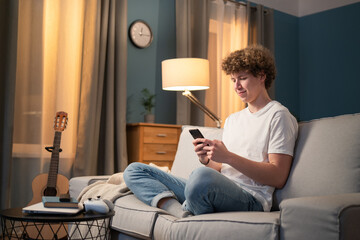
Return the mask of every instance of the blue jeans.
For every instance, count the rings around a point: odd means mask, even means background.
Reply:
[[[144,164],[135,162],[129,165],[124,172],[124,180],[128,187],[135,195],[138,199],[151,206],[156,207],[160,199],[168,197],[176,198],[183,206],[183,210],[189,211],[195,215],[217,212],[238,211],[263,211],[262,205],[255,198],[232,181],[215,170],[207,167],[201,167],[193,171],[187,180],[174,176],[154,167]]]

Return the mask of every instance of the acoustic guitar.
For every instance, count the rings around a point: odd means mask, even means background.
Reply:
[[[51,153],[51,160],[49,169],[48,173],[40,174],[33,179],[32,184],[33,197],[28,205],[32,205],[38,203],[42,201],[42,196],[60,196],[60,194],[64,194],[68,193],[69,189],[69,181],[64,175],[58,174],[59,162],[59,155],[61,151],[60,145],[62,132],[65,130],[67,124],[68,118],[68,113],[60,111],[56,113],[54,125],[55,134],[53,143],[53,147],[46,147],[45,149]],[[46,226],[41,230],[41,235],[46,238],[53,238],[54,234],[53,231],[57,229],[60,226],[57,224],[53,224],[50,226]],[[36,238],[35,234],[37,234],[36,229],[28,229],[28,234],[31,239]],[[67,229],[61,229],[57,234],[57,238],[60,238],[66,235]]]

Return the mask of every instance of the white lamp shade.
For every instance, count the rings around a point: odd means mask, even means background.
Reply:
[[[203,90],[209,88],[209,61],[205,59],[195,58],[176,58],[162,61],[162,86],[163,90],[176,91],[183,91],[187,90],[191,91],[196,90]]]

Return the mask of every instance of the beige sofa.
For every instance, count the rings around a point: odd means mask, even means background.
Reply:
[[[116,213],[111,222],[113,239],[130,239],[134,238],[149,239],[260,239],[320,240],[360,239],[360,114],[351,114],[328,118],[299,123],[299,136],[297,141],[292,169],[286,185],[283,189],[277,189],[274,194],[273,210],[269,212],[234,212],[207,214],[181,219],[175,217],[162,210],[145,205],[132,194],[120,198],[115,201],[115,209]],[[193,150],[192,139],[187,130],[193,126],[184,126],[171,173],[186,178],[194,168],[201,167]],[[70,194],[76,197],[83,188],[95,181],[106,179],[108,176],[87,176],[70,179]],[[221,139],[222,129],[199,127],[205,137],[212,139]]]

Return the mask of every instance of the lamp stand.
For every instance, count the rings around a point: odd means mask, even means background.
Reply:
[[[200,103],[200,102],[190,91],[186,90],[182,93],[185,97],[186,97],[193,103],[197,106],[207,115],[214,121],[216,122],[217,128],[220,128],[221,126],[221,119],[218,117],[212,112],[204,105]]]

